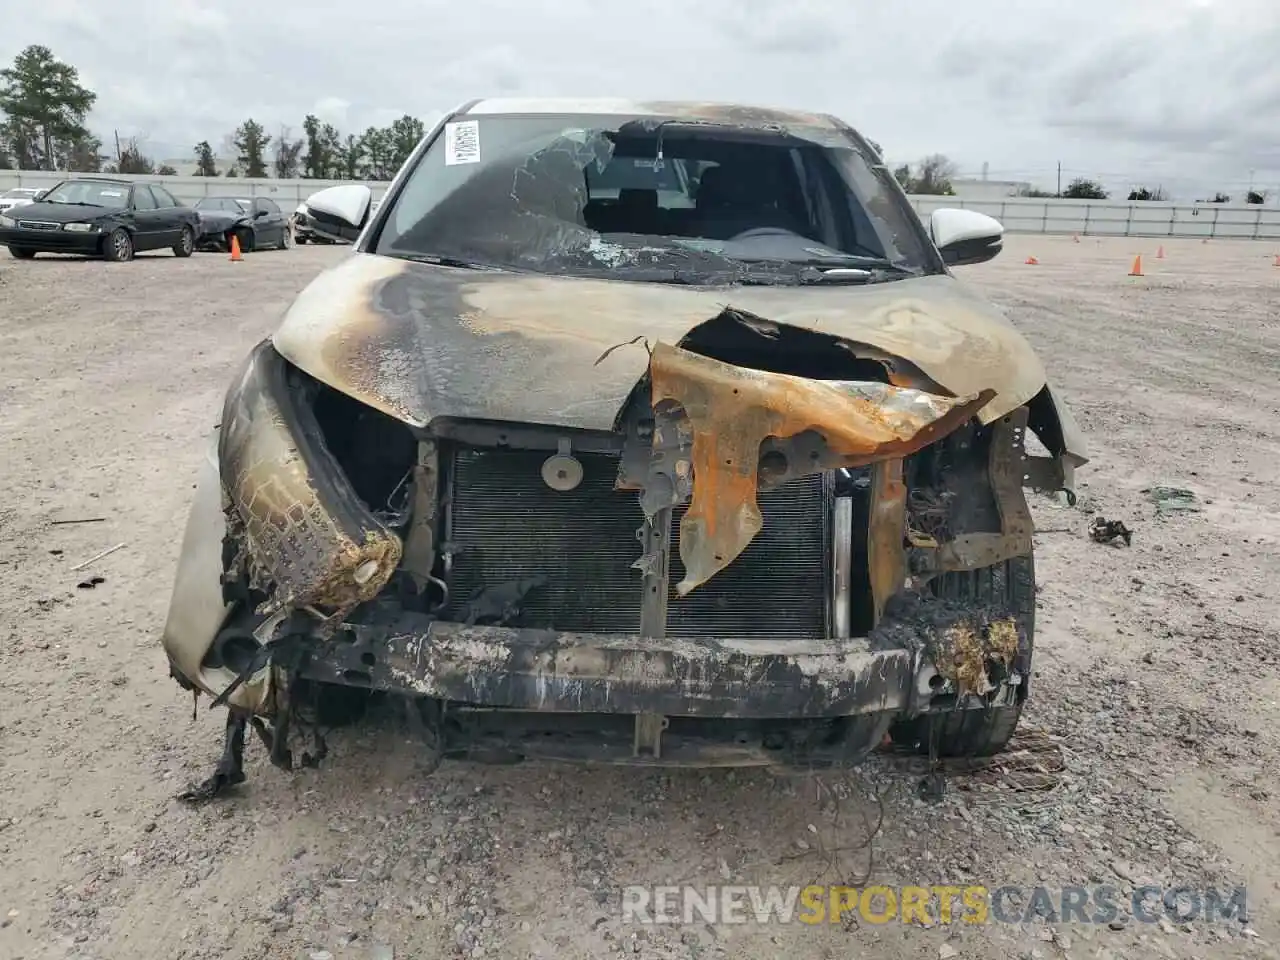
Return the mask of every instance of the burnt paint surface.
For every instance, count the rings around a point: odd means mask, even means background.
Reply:
[[[447,268],[354,252],[347,260],[318,277],[296,300],[273,339],[278,350],[294,364],[328,385],[412,425],[425,426],[436,418],[487,419],[611,431],[631,390],[646,371],[649,359],[642,343],[601,354],[632,339],[678,343],[690,330],[731,308],[777,323],[818,331],[903,358],[958,397],[996,391],[978,415],[987,423],[1031,400],[1045,385],[1044,368],[1026,340],[999,311],[949,275],[934,275],[856,287],[697,287]]]
[[[498,98],[480,100],[463,114],[468,116],[560,114],[567,115],[630,115],[658,121],[667,120],[728,124],[744,128],[770,129],[783,128],[812,128],[836,130],[839,126],[831,116],[811,112],[749,104],[708,101],[647,101],[611,98]]]

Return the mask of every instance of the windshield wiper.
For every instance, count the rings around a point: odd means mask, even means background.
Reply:
[[[915,269],[885,258],[856,256],[838,257],[821,257],[797,260],[788,258],[785,262],[803,267],[841,269],[887,270],[899,273],[917,273]]]
[[[433,265],[465,269],[488,270],[495,269],[492,265],[446,256],[395,252],[386,255],[396,258]]]

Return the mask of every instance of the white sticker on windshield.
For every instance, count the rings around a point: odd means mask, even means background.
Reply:
[[[123,191],[105,190],[100,190],[98,195],[106,197],[123,197]]]
[[[445,124],[445,165],[451,165],[478,163],[480,159],[479,128],[478,121],[462,121]]]

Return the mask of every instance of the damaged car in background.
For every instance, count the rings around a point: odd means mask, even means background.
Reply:
[[[244,734],[252,725],[279,767],[322,757],[326,697],[375,697],[407,706],[432,757],[551,758],[605,763],[812,766],[856,763],[888,738],[935,756],[994,754],[1009,741],[1030,688],[1035,606],[1032,525],[1023,488],[1066,490],[1086,457],[1080,434],[1027,341],[995,307],[954,278],[949,266],[987,261],[1001,249],[1001,224],[973,211],[938,209],[923,224],[878,154],[856,131],[829,115],[703,103],[483,100],[452,112],[420,144],[373,213],[367,187],[335,186],[307,198],[311,227],[355,246],[297,297],[274,335],[254,348],[230,388],[190,513],[163,642],[176,681],[229,707],[225,748],[212,777],[187,795],[202,800],[243,779]]]
[[[194,205],[200,221],[200,233],[197,239],[197,250],[224,252],[231,250],[232,237],[236,239],[240,250],[246,253],[267,248],[288,249],[293,246],[294,238],[291,223],[274,200],[266,197],[215,197],[206,196]]]

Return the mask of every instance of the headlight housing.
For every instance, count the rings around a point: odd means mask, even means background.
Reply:
[[[16,226],[16,221],[9,217],[0,215],[0,228],[12,228]]]
[[[63,229],[69,232],[73,232],[84,233],[97,231],[99,228],[97,224],[91,223],[69,223],[64,225]]]
[[[240,536],[256,573],[271,584],[271,603],[260,612],[311,605],[346,612],[375,595],[385,586],[400,562],[404,546],[398,534],[379,520],[360,498],[324,441],[311,404],[305,400],[296,375],[267,339],[254,350],[225,399],[219,434],[219,467],[224,489],[244,532]]]

